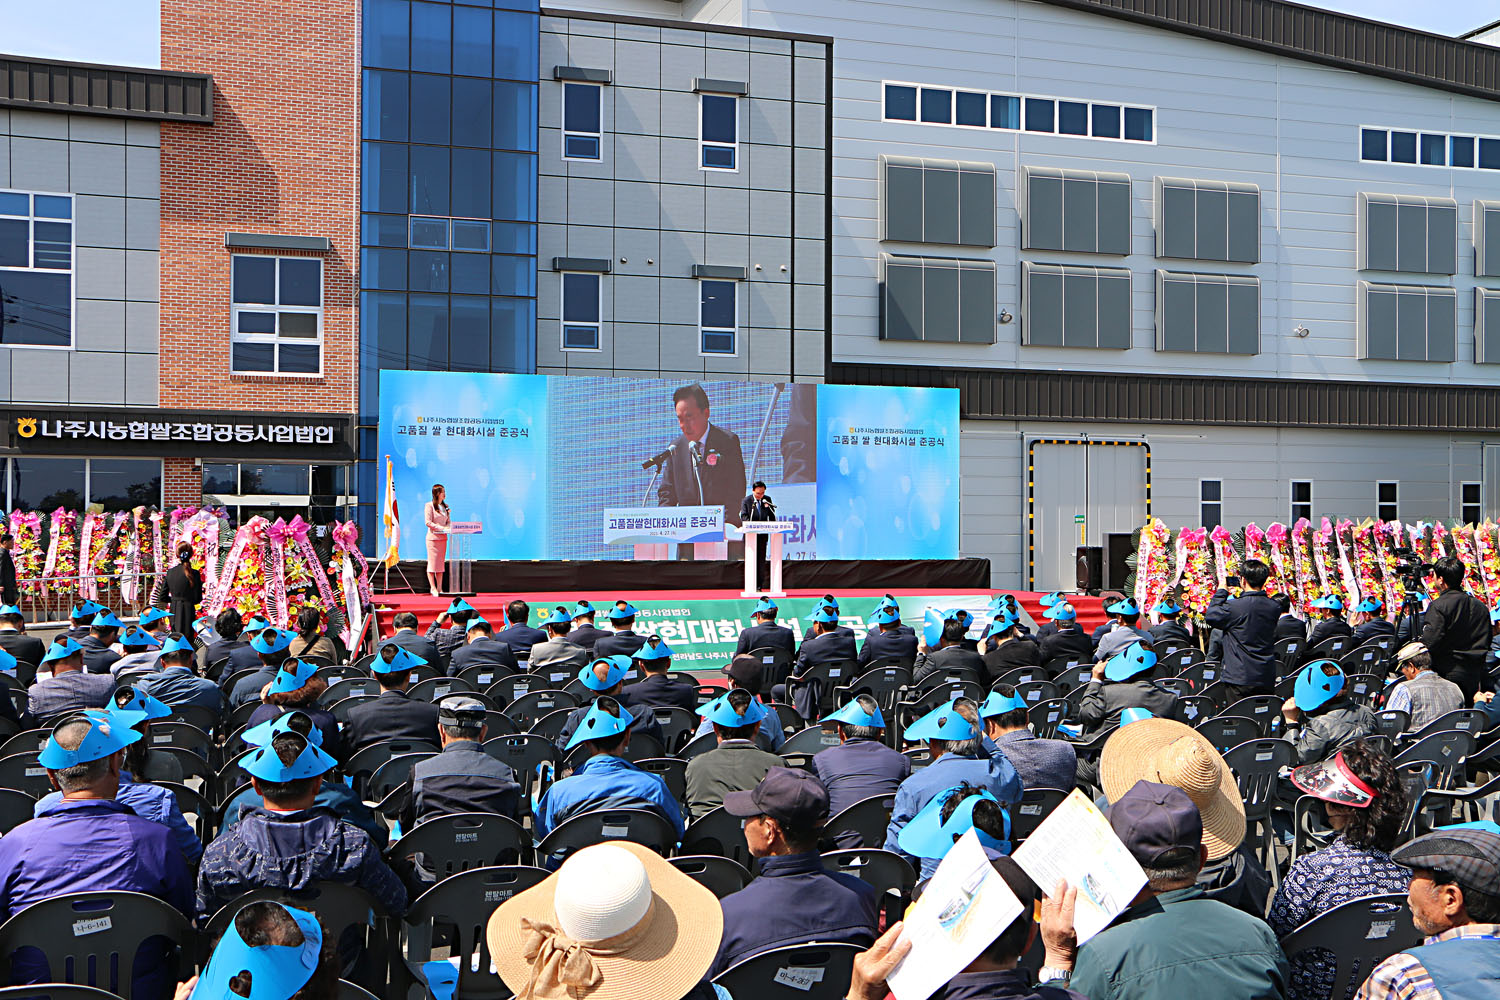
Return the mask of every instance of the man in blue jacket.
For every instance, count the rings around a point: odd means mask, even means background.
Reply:
[[[179,634],[173,633],[168,636],[157,661],[157,670],[144,676],[138,683],[153,697],[174,708],[186,705],[194,705],[207,708],[216,713],[222,710],[223,692],[215,682],[197,675],[193,666],[193,647],[191,641]]]
[[[1262,561],[1250,559],[1242,563],[1241,572],[1244,588],[1239,596],[1231,600],[1228,591],[1221,588],[1214,593],[1205,612],[1206,623],[1223,633],[1223,667],[1221,678],[1226,687],[1229,704],[1248,696],[1274,693],[1278,663],[1275,647],[1275,632],[1281,609],[1263,590],[1270,569]]]
[[[812,759],[813,772],[828,790],[830,815],[835,815],[857,802],[875,796],[892,795],[912,773],[911,759],[884,744],[885,723],[876,699],[861,693],[839,711],[822,720],[823,724],[835,723],[841,743],[818,752]],[[842,831],[835,838],[840,849],[867,847],[857,831]]]

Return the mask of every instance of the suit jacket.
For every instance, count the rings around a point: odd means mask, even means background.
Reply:
[[[695,476],[691,442],[684,436],[679,436],[663,470],[663,476],[658,489],[659,506],[723,505],[727,521],[740,525],[739,504],[746,490],[746,473],[740,440],[736,434],[710,423],[703,455]],[[702,495],[699,490],[700,479],[702,484]]]
[[[454,650],[450,658],[448,670],[449,675],[456,675],[463,670],[473,666],[480,665],[496,669],[495,679],[510,673],[520,672],[520,668],[517,659],[508,644],[497,641],[491,637],[476,639],[464,646]]]
[[[773,502],[768,493],[761,501],[757,501],[752,493],[743,498],[740,509],[740,517],[742,521],[776,521],[776,513],[766,505]]]
[[[0,549],[0,596],[3,596],[3,602],[7,604],[14,604],[18,602],[19,594],[15,562],[11,552],[5,549]]]
[[[868,665],[876,658],[899,657],[915,660],[918,642],[914,633],[898,631],[890,632],[876,630],[867,634],[859,653],[858,662],[862,667]]]
[[[384,691],[378,697],[357,705],[349,711],[343,734],[348,748],[352,752],[378,741],[395,739],[420,740],[436,743],[438,739],[437,723],[438,705],[411,699],[403,692]]]
[[[402,630],[396,632],[391,639],[394,643],[416,656],[426,661],[428,665],[436,669],[442,669],[444,661],[439,650],[433,641],[414,631]]]
[[[676,680],[666,674],[648,674],[641,680],[622,689],[620,700],[630,709],[678,707],[697,712],[697,698],[695,685]]]
[[[636,633],[632,628],[607,635],[596,640],[592,654],[595,659],[608,656],[621,654],[633,656],[645,644],[647,637]]]
[[[34,666],[39,666],[41,658],[45,653],[46,646],[40,638],[14,630],[5,629],[0,631],[0,646],[18,660],[30,663]]]
[[[600,639],[613,633],[600,629],[590,623],[586,622],[572,630],[566,637],[567,641],[583,647],[592,654],[595,644]]]
[[[524,654],[528,656],[533,646],[546,641],[548,637],[545,631],[522,624],[515,624],[494,635],[494,639],[508,644],[517,655]]]
[[[771,623],[752,625],[742,630],[737,643],[735,656],[760,648],[775,648],[784,649],[790,657],[795,657],[796,642],[794,633],[788,628]]]

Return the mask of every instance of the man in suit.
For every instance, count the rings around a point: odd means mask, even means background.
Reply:
[[[38,637],[26,634],[24,630],[24,617],[18,605],[8,603],[0,607],[0,647],[17,659],[37,667],[46,651],[46,644]]]
[[[467,644],[454,651],[450,658],[448,672],[450,676],[455,676],[463,670],[473,666],[481,666],[494,671],[491,682],[511,673],[519,672],[520,667],[510,645],[494,640],[490,623],[481,616],[477,615],[469,620],[466,631]]]
[[[568,641],[583,647],[592,654],[595,643],[600,639],[611,634],[594,626],[595,610],[592,604],[586,600],[579,600],[573,610],[572,618],[574,627],[566,637]]]
[[[442,664],[441,655],[435,643],[430,639],[420,634],[416,630],[419,625],[419,618],[413,612],[400,612],[391,620],[396,631],[389,641],[406,650],[419,659],[436,667]]]
[[[1290,597],[1284,593],[1271,598],[1277,603],[1280,616],[1276,623],[1273,640],[1278,642],[1287,638],[1294,638],[1302,641],[1306,641],[1307,627],[1304,621],[1292,614]]]
[[[16,568],[12,552],[14,537],[10,532],[0,533],[0,601],[7,605],[18,603],[19,593]]]
[[[915,661],[918,642],[914,631],[902,625],[898,607],[888,606],[878,609],[872,619],[875,626],[866,636],[858,658],[859,665],[866,668],[873,660],[891,657]]]
[[[350,712],[344,731],[348,748],[353,752],[378,741],[396,739],[438,741],[438,705],[410,699],[406,693],[410,683],[411,670],[422,663],[407,650],[387,639],[370,665],[381,689],[380,695],[355,706]]]
[[[776,520],[775,505],[766,494],[766,484],[762,481],[757,481],[753,484],[751,493],[741,501],[740,517],[742,522],[749,522],[753,521],[768,522]],[[756,548],[758,578],[764,586],[768,586],[769,575],[769,536],[761,536]]]
[[[1181,606],[1169,596],[1160,600],[1153,610],[1162,619],[1159,623],[1149,628],[1150,635],[1155,643],[1167,643],[1185,646],[1192,644],[1192,637],[1178,620],[1182,610]]]
[[[560,605],[545,612],[540,621],[548,635],[548,639],[533,645],[528,662],[528,671],[541,672],[545,670],[565,670],[570,673],[575,673],[590,662],[590,655],[584,648],[565,639],[572,626],[572,620],[568,609]]]
[[[840,607],[836,599],[832,594],[825,594],[820,600],[814,611],[814,615],[826,609],[833,614],[836,622],[839,616]],[[804,642],[814,637],[818,632],[815,624],[810,624],[804,633],[803,640]],[[853,630],[841,624],[836,624],[834,630],[839,633],[847,634],[851,639],[855,638]],[[814,617],[812,621],[817,623],[818,619]]]
[[[789,658],[794,657],[796,650],[795,634],[788,628],[777,624],[778,607],[772,600],[762,597],[752,613],[752,625],[741,632],[734,655],[745,654],[754,649],[770,647],[785,650]]]
[[[651,635],[633,658],[634,663],[641,672],[642,679],[625,687],[621,692],[620,701],[630,709],[641,708],[645,709],[677,707],[696,712],[698,705],[695,685],[673,679],[669,674],[672,652],[659,635]]]
[[[593,655],[595,659],[615,655],[634,656],[648,638],[632,630],[637,610],[626,601],[617,601],[608,614],[611,627],[615,629],[613,633],[598,639],[595,644]]]
[[[815,678],[803,680],[813,667],[823,664],[855,660],[857,655],[854,637],[848,629],[840,630],[837,613],[824,605],[812,616],[814,635],[803,642],[796,659],[792,674],[784,684],[778,684],[773,687],[773,697],[778,701],[786,702],[788,698],[805,720],[818,718],[817,707],[821,699],[821,681]]]
[[[532,647],[538,643],[546,641],[548,637],[546,633],[527,624],[530,616],[530,607],[524,600],[513,600],[506,608],[507,619],[511,624],[495,636],[496,640],[507,643],[519,658],[523,656],[529,657]]]
[[[663,507],[705,505],[723,507],[726,523],[740,524],[739,503],[744,494],[746,473],[740,440],[737,435],[711,423],[709,398],[700,384],[680,387],[672,397],[681,434],[671,446],[658,489],[658,504]],[[734,548],[742,548],[742,543],[731,543],[731,558]],[[685,549],[692,552],[687,546],[679,546],[679,555]]]

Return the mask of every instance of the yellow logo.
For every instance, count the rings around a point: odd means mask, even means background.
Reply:
[[[19,435],[24,438],[30,438],[36,435],[37,427],[37,418],[18,418],[17,423],[17,431]]]

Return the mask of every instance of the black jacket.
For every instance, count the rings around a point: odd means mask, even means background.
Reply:
[[[765,648],[785,649],[789,657],[796,657],[796,638],[791,629],[772,623],[753,625],[741,630],[734,655],[747,653],[754,649]]]
[[[1491,636],[1488,610],[1482,602],[1465,591],[1448,590],[1434,599],[1424,613],[1421,640],[1431,652],[1433,670],[1463,688],[1466,703],[1471,700],[1478,686]]]
[[[438,743],[437,725],[438,705],[411,699],[403,692],[384,691],[379,696],[351,709],[343,732],[350,751],[356,751],[381,740],[421,740],[431,743]]]
[[[1192,638],[1185,628],[1176,620],[1165,620],[1148,630],[1154,641],[1158,643],[1167,642],[1185,645],[1192,645]]]
[[[16,567],[13,556],[8,549],[0,549],[0,598],[7,604],[18,604],[19,594]]]
[[[1094,646],[1090,637],[1074,624],[1066,629],[1060,629],[1039,637],[1041,657],[1044,664],[1058,657],[1064,657],[1077,660],[1081,663],[1090,662]]]
[[[776,520],[776,514],[768,504],[773,504],[769,493],[761,501],[757,501],[753,493],[744,497],[741,503],[740,512],[741,521],[760,521],[764,522]]]
[[[620,654],[633,656],[645,644],[647,637],[636,633],[633,629],[620,631],[598,638],[593,647],[593,658],[599,658]]]
[[[1353,634],[1353,630],[1345,619],[1339,616],[1335,616],[1319,620],[1315,623],[1308,639],[1308,650],[1309,654],[1319,645],[1333,638],[1340,637],[1350,638]]]
[[[966,668],[973,670],[977,675],[982,688],[989,685],[989,672],[986,667],[984,658],[975,651],[959,645],[940,648],[924,654],[918,653],[913,670],[913,681],[918,682],[928,675],[936,671]]]
[[[1395,638],[1395,627],[1391,622],[1383,618],[1375,618],[1353,628],[1353,637],[1355,649],[1384,637]]]
[[[40,638],[14,630],[0,630],[0,647],[20,661],[28,662],[35,667],[40,665],[41,658],[45,653],[46,646]]]
[[[442,670],[443,662],[441,654],[434,642],[422,635],[412,630],[399,630],[389,639],[403,649],[424,660],[430,666],[438,670]]]
[[[662,469],[663,475],[658,488],[658,505],[664,507],[706,505],[724,506],[726,522],[740,524],[740,503],[746,492],[746,474],[740,439],[736,434],[710,423],[705,448],[695,470],[692,443],[684,436],[678,436],[674,448]],[[701,480],[702,494],[698,491]]]
[[[594,647],[598,640],[612,633],[598,628],[591,623],[586,622],[572,630],[566,637],[567,641],[583,647],[592,654]]]
[[[1121,682],[1090,681],[1078,705],[1078,715],[1086,733],[1093,733],[1105,726],[1118,724],[1123,710],[1134,707],[1145,708],[1158,718],[1172,718],[1178,699],[1173,692],[1158,686],[1152,680],[1140,678]]]
[[[666,674],[647,674],[643,679],[622,689],[620,700],[629,708],[679,707],[696,712],[697,706],[696,685],[676,680]]]
[[[984,654],[983,661],[991,678],[995,678],[1018,667],[1040,666],[1042,662],[1039,644],[1029,638],[1013,638]]]
[[[1262,591],[1246,591],[1231,602],[1227,590],[1219,589],[1214,594],[1204,615],[1208,624],[1223,631],[1223,681],[1237,686],[1269,690],[1275,685],[1278,664],[1274,643],[1275,627],[1280,615],[1280,606]]]
[[[1307,636],[1306,622],[1289,614],[1277,618],[1274,636],[1276,642],[1289,638],[1293,638],[1305,641]]]
[[[530,650],[535,644],[547,641],[548,636],[545,631],[522,624],[515,624],[495,634],[492,638],[509,645],[518,656],[522,654],[529,656]]]
[[[203,598],[203,582],[200,574],[184,563],[179,563],[167,571],[164,578],[165,599],[172,616],[174,630],[186,635],[192,635],[191,626],[196,614],[196,608]]]
[[[858,660],[861,666],[866,666],[877,658],[898,657],[914,661],[917,653],[917,639],[914,632],[896,631],[878,631],[867,634],[859,653]]]
[[[448,674],[453,677],[463,670],[476,665],[492,668],[496,671],[490,682],[512,673],[519,672],[520,668],[514,653],[508,644],[495,640],[491,636],[476,639],[453,651],[449,661]]]

